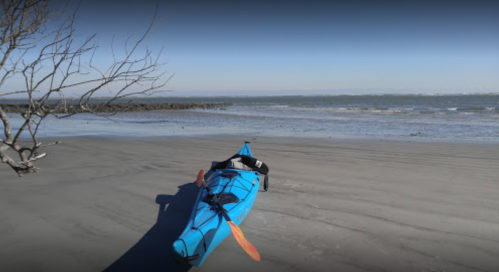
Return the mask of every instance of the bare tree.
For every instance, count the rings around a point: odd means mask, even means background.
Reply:
[[[59,7],[47,0],[0,0],[0,99],[9,95],[22,94],[30,105],[21,115],[23,121],[19,128],[13,131],[11,121],[0,103],[0,118],[4,127],[4,138],[0,137],[0,160],[10,166],[19,176],[29,173],[35,173],[40,170],[33,163],[47,155],[38,152],[40,148],[60,142],[56,142],[43,145],[37,137],[38,130],[44,119],[49,116],[63,118],[71,116],[75,112],[69,107],[77,107],[79,111],[102,115],[92,110],[91,99],[98,92],[104,89],[114,90],[107,103],[132,95],[147,95],[158,91],[170,80],[164,77],[164,64],[158,62],[161,52],[154,56],[147,48],[142,55],[137,55],[142,43],[155,24],[160,21],[156,16],[158,8],[152,17],[150,25],[137,41],[131,43],[129,38],[123,46],[125,52],[122,58],[116,57],[115,50],[112,51],[114,61],[104,68],[94,64],[93,59],[98,46],[93,43],[95,34],[83,40],[77,39],[75,33],[75,21],[76,11],[71,12],[69,7]],[[86,90],[78,99],[78,103],[69,105],[65,93],[76,88]],[[4,87],[9,80],[24,81],[22,89],[3,91]],[[22,133],[29,133],[29,141],[20,143]],[[9,153],[19,157],[19,162],[12,158]]]

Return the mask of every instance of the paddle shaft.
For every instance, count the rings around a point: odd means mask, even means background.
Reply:
[[[208,193],[210,197],[217,206],[226,220],[227,221],[232,221],[229,216],[227,212],[223,207],[216,196],[213,192],[212,190],[206,183],[203,178],[202,183],[203,185],[208,192]]]

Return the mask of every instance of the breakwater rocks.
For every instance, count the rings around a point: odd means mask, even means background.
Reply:
[[[91,111],[101,113],[130,112],[140,112],[160,110],[175,110],[198,109],[225,109],[226,106],[230,106],[230,103],[114,103],[107,105],[105,103],[91,104],[90,107]],[[66,113],[70,114],[88,112],[83,110],[76,104],[68,104],[65,110],[63,107],[53,104],[49,104],[45,107],[56,109],[56,113]],[[0,105],[5,112],[10,113],[25,113],[28,109],[28,104],[0,104]]]

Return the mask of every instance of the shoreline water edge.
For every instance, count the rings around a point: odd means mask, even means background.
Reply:
[[[40,130],[39,136],[43,137],[105,135],[130,137],[167,136],[233,135],[281,137],[390,140],[415,141],[499,142],[499,94],[478,94],[474,95],[385,95],[331,96],[291,96],[269,97],[196,97],[174,98],[164,97],[135,99],[133,103],[119,103],[107,111],[117,112],[110,120],[89,114],[80,114],[61,120],[51,117],[47,118],[44,125]],[[14,127],[22,122],[22,117],[18,114],[10,113]],[[14,104],[11,108],[15,109],[20,106]]]

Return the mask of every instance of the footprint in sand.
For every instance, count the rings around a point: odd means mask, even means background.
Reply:
[[[311,260],[312,259],[317,260],[321,260],[323,258],[324,250],[316,248],[309,252],[307,260]]]
[[[295,183],[289,180],[282,180],[284,181],[280,181],[284,186],[289,188],[294,189],[299,188],[303,186],[303,184],[301,184]]]
[[[325,250],[320,249],[317,249],[313,250],[311,254],[316,255],[314,256],[318,256],[323,255],[324,251]]]

